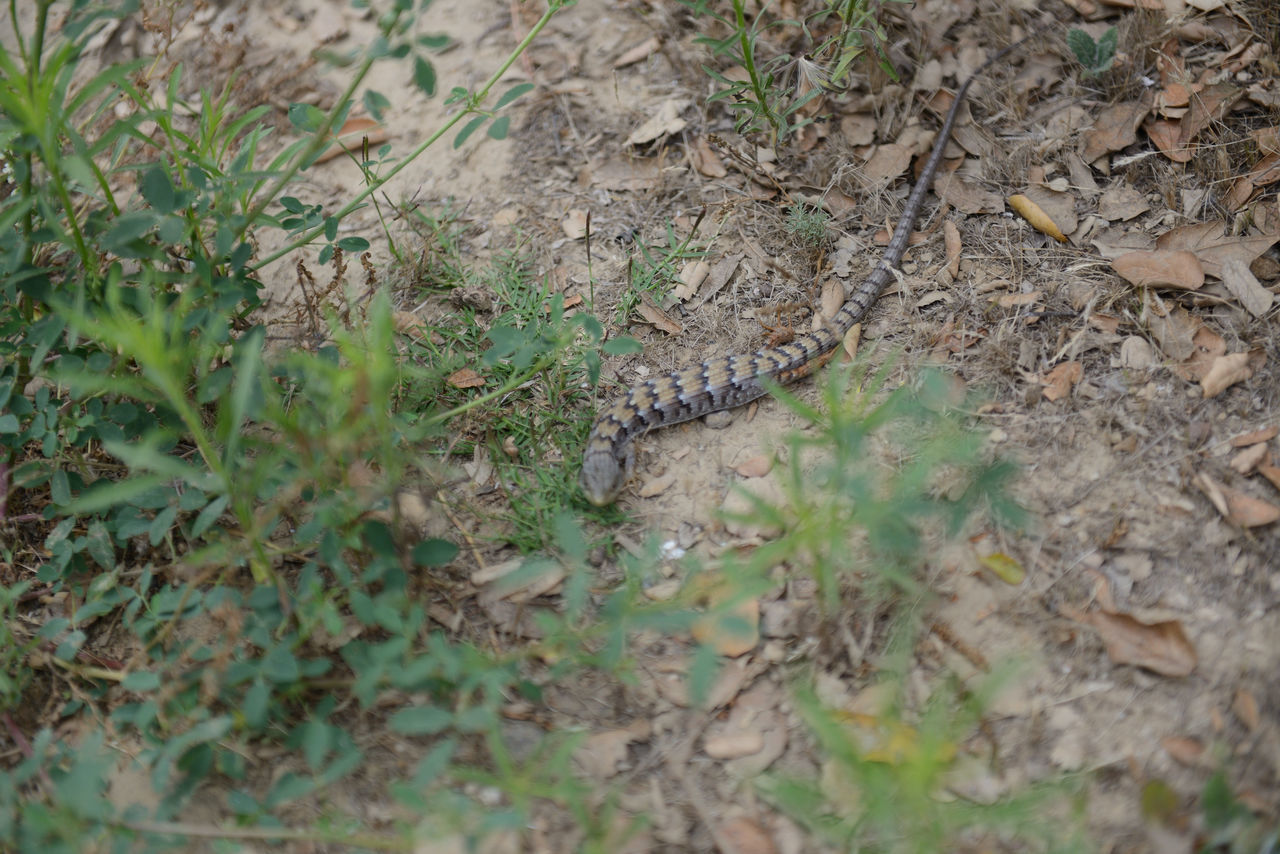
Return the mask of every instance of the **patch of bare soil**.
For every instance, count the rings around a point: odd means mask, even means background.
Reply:
[[[913,677],[923,690],[945,665],[969,676],[985,662],[1019,661],[1018,678],[987,714],[979,749],[995,757],[981,782],[991,797],[1066,772],[1088,776],[1088,825],[1104,851],[1187,851],[1196,832],[1191,804],[1211,771],[1222,766],[1244,802],[1274,816],[1280,793],[1280,507],[1275,293],[1280,290],[1280,210],[1274,190],[1277,31],[1266,4],[1172,16],[1095,8],[1092,3],[931,1],[884,9],[896,82],[867,62],[849,90],[817,99],[814,123],[789,141],[737,136],[700,65],[720,63],[694,40],[699,28],[680,4],[583,2],[556,20],[511,75],[538,84],[510,141],[439,147],[387,191],[431,207],[450,199],[465,209],[476,254],[520,235],[571,295],[588,293],[587,242],[573,234],[574,211],[590,211],[597,317],[610,324],[638,244],[663,245],[668,222],[684,236],[705,207],[708,282],[617,329],[642,340],[645,352],[608,361],[603,386],[612,389],[719,354],[750,351],[770,340],[754,313],[791,304],[818,305],[824,286],[855,287],[877,256],[957,83],[987,56],[1053,15],[1061,20],[978,81],[936,189],[900,277],[863,326],[861,347],[877,362],[898,352],[897,379],[929,363],[989,395],[979,419],[993,449],[1023,464],[1016,495],[1034,516],[1026,532],[972,531],[972,542],[937,553],[925,573],[941,598],[931,617],[946,628],[920,641]],[[862,709],[875,651],[860,644],[869,627],[854,623],[839,641],[813,637],[813,589],[787,580],[760,603],[762,640],[732,660],[715,689],[716,712],[692,709],[680,679],[691,643],[650,637],[640,650],[641,681],[628,687],[571,682],[549,689],[539,726],[588,730],[582,774],[622,790],[622,810],[652,819],[625,850],[815,851],[794,823],[762,801],[747,782],[763,769],[816,776],[822,763],[789,697],[793,660],[808,656],[830,701]],[[760,531],[727,531],[716,514],[741,470],[766,483],[776,475],[753,463],[803,423],[768,398],[711,426],[698,421],[648,436],[624,505],[637,521],[618,540],[637,543],[650,533],[708,555],[759,539]],[[248,46],[235,63],[267,93],[280,88],[280,57],[358,41],[370,26],[337,0],[226,7]],[[431,11],[459,45],[440,59],[441,80],[472,85],[520,38],[528,9],[499,0],[437,0]],[[441,122],[441,99],[425,100],[391,66],[373,83],[394,105],[385,124],[397,151],[406,151]],[[1121,53],[1112,72],[1085,79],[1064,46],[1065,29],[1080,25],[1097,36],[1118,23]],[[839,238],[825,254],[803,248],[782,227],[788,203],[820,200]],[[1169,783],[1187,809],[1184,830],[1152,829],[1139,804],[1151,780]],[[312,170],[309,202],[341,204],[359,183],[356,171],[340,160]],[[1005,202],[1024,194],[1064,233],[1061,242],[1038,231]],[[533,829],[544,851],[571,850],[576,840],[558,816]],[[351,798],[370,819],[397,814],[379,803],[377,779],[365,779]],[[1027,570],[1019,585],[1000,580],[982,560],[998,551]],[[320,98],[340,88],[316,67],[302,77]],[[280,299],[287,299],[293,274],[284,262],[270,274]],[[372,209],[352,226],[377,234]]]

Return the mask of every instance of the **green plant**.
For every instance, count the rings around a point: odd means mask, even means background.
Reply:
[[[757,785],[766,796],[817,836],[844,850],[930,854],[983,840],[1014,846],[1018,851],[1083,852],[1092,850],[1083,834],[1081,785],[1069,779],[1031,785],[994,800],[974,799],[965,794],[966,782],[989,778],[988,759],[963,747],[976,731],[982,715],[1004,680],[998,674],[966,689],[954,683],[938,686],[921,709],[907,709],[902,688],[907,683],[901,651],[910,649],[914,631],[901,631],[897,643],[899,667],[879,677],[886,703],[878,713],[857,715],[823,705],[809,687],[797,691],[797,707],[822,747],[825,763],[818,780],[775,775],[762,778]]]
[[[771,18],[767,5],[748,23],[745,0],[731,0],[732,15],[717,12],[709,0],[680,0],[694,15],[710,19],[727,31],[723,37],[699,36],[698,41],[709,46],[714,56],[725,56],[742,68],[745,79],[728,77],[723,71],[704,66],[704,71],[722,87],[707,100],[724,102],[736,116],[736,129],[741,133],[768,131],[772,142],[788,137],[813,120],[799,112],[826,90],[845,87],[850,66],[870,48],[880,57],[882,67],[892,74],[883,52],[885,34],[876,21],[877,5],[867,0],[829,0],[803,21]],[[775,46],[764,37],[773,30],[794,30],[805,48],[801,52]],[[787,42],[788,35],[779,34],[775,41]]]
[[[1201,795],[1201,806],[1206,834],[1200,849],[1201,854],[1212,854],[1225,851],[1231,854],[1274,854],[1280,850],[1280,824],[1268,824],[1255,816],[1253,812],[1234,795],[1224,773],[1218,771],[1207,780]]]
[[[820,248],[827,239],[830,216],[819,208],[798,203],[788,208],[785,229],[804,246],[813,249]]]
[[[455,782],[448,745],[494,733],[501,701],[538,690],[520,671],[522,655],[503,656],[431,630],[422,600],[449,587],[432,572],[458,552],[447,540],[404,538],[396,498],[400,485],[432,477],[416,451],[450,421],[526,384],[546,382],[557,396],[577,381],[600,331],[589,318],[567,319],[557,299],[506,280],[513,312],[469,342],[500,378],[500,388],[421,413],[389,406],[423,375],[400,357],[387,293],[359,302],[344,293],[345,255],[368,247],[364,238],[338,238],[338,224],[407,162],[360,158],[368,186],[338,212],[302,204],[286,190],[326,145],[374,61],[413,57],[415,80],[430,95],[435,72],[424,53],[440,46],[438,37],[413,37],[414,3],[398,2],[378,18],[380,35],[353,63],[353,82],[331,111],[296,104],[289,117],[303,136],[265,159],[265,108],[235,113],[231,83],[193,109],[182,101],[181,68],[141,86],[142,61],[77,77],[77,63],[104,11],[76,0],[58,31],[50,25],[51,2],[37,3],[32,33],[19,32],[15,49],[0,48],[0,148],[17,190],[0,195],[0,508],[19,536],[5,539],[4,554],[38,566],[33,578],[5,590],[3,708],[17,709],[36,678],[72,697],[63,714],[93,712],[143,745],[138,757],[163,800],[153,816],[117,815],[101,795],[109,766],[92,745],[65,745],[44,728],[0,774],[0,847],[81,849],[91,839],[108,835],[117,847],[138,831],[160,847],[175,831],[166,821],[213,775],[245,785],[249,746],[275,741],[297,761],[263,791],[238,791],[231,806],[244,820],[271,823],[278,808],[347,777],[367,759],[337,702],[368,710],[382,691],[417,696],[417,706],[390,722],[396,732],[438,743],[404,793]],[[336,286],[308,305],[318,347],[273,351],[259,316],[256,241],[268,229],[293,236],[274,258],[319,239],[321,263],[333,264]],[[487,122],[492,137],[508,132],[504,107],[530,87],[516,87],[486,106],[500,71],[475,91],[453,90],[459,111],[410,158],[460,122],[456,145]],[[17,636],[15,617],[33,592],[68,595],[69,611],[44,622],[36,638]],[[407,848],[396,839],[368,838],[338,819],[333,826],[286,831],[279,837]],[[124,661],[95,658],[95,623],[105,616],[129,640]],[[554,2],[502,68],[506,69],[566,3]],[[552,768],[539,778],[552,793],[562,771]],[[386,100],[366,91],[365,106],[375,113]],[[36,722],[12,720],[18,733]]]
[[[1085,76],[1090,77],[1098,76],[1111,68],[1114,62],[1117,49],[1118,33],[1117,28],[1112,26],[1096,41],[1085,31],[1076,27],[1067,32],[1067,44],[1078,62],[1083,66]]]
[[[677,280],[681,268],[685,262],[705,257],[706,250],[694,244],[702,219],[701,214],[684,238],[677,237],[674,224],[667,222],[665,234],[665,246],[651,248],[643,243],[639,243],[640,257],[630,259],[628,267],[628,288],[619,303],[617,314],[619,321],[624,323],[645,295],[658,302],[665,298],[670,288]]]
[[[892,366],[888,363],[871,374],[864,363],[831,368],[821,386],[822,408],[807,404],[781,387],[773,391],[788,407],[818,427],[809,434],[788,437],[782,501],[768,502],[746,492],[747,514],[754,522],[786,533],[752,552],[747,565],[759,572],[788,563],[816,578],[827,610],[835,611],[845,582],[857,580],[860,598],[872,606],[900,593],[916,597],[922,589],[914,574],[929,522],[939,520],[952,535],[972,516],[988,511],[1003,523],[1017,523],[1021,510],[1008,498],[1005,486],[1014,473],[1013,465],[986,457],[981,436],[955,411],[946,378],[928,370],[910,383],[888,392],[884,387]],[[876,450],[895,459],[888,469],[879,463]]]

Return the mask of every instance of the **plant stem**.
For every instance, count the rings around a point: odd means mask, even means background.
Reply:
[[[391,180],[460,121],[478,110],[478,106],[556,13],[564,6],[564,2],[549,2],[548,8],[522,41],[517,45],[499,68],[468,100],[466,108],[456,114],[434,133],[415,148],[375,183],[367,185],[333,216],[340,219],[352,212],[368,197]],[[303,234],[287,245],[269,254],[251,268],[256,271],[312,241],[325,230],[322,224]],[[251,223],[267,202],[275,198],[275,194],[283,183],[277,181],[277,185],[251,213],[246,224]],[[287,173],[288,178],[296,172],[296,167]],[[348,94],[355,88],[349,87]]]

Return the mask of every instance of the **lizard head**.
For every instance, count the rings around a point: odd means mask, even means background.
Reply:
[[[579,478],[579,484],[588,501],[597,506],[604,506],[614,502],[623,485],[627,475],[623,467],[608,448],[596,447],[589,447],[585,454]]]

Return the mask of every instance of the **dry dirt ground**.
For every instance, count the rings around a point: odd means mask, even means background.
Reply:
[[[828,279],[849,288],[865,275],[928,147],[959,77],[1050,14],[1061,21],[981,80],[951,147],[943,213],[931,194],[900,278],[862,328],[860,350],[877,362],[896,351],[895,381],[930,363],[989,399],[976,418],[994,450],[1022,464],[1015,495],[1032,514],[1025,531],[971,530],[972,540],[933,554],[923,573],[940,597],[930,616],[947,628],[919,642],[912,679],[922,694],[945,667],[969,676],[980,662],[1019,661],[1016,680],[987,713],[979,750],[995,757],[977,783],[992,795],[1065,773],[1084,772],[1089,828],[1100,851],[1187,851],[1194,832],[1144,827],[1139,793],[1152,779],[1169,783],[1186,809],[1212,770],[1223,766],[1244,802],[1275,817],[1280,779],[1280,527],[1266,519],[1280,497],[1268,454],[1280,458],[1276,316],[1280,206],[1263,176],[1232,203],[1222,199],[1277,146],[1276,24],[1263,2],[1229,13],[1165,4],[1182,19],[1102,7],[1089,24],[1066,2],[927,0],[885,11],[897,83],[869,64],[858,66],[851,88],[819,99],[816,123],[791,141],[738,137],[700,64],[712,62],[687,12],[674,2],[586,0],[557,17],[508,78],[535,82],[506,141],[477,137],[458,151],[441,145],[387,189],[387,196],[461,208],[476,258],[519,239],[568,295],[587,295],[587,243],[572,232],[574,210],[591,212],[598,317],[610,324],[638,242],[663,245],[668,222],[683,237],[704,207],[706,260],[730,274],[685,300],[663,303],[658,325],[637,318],[624,331],[645,343],[644,353],[606,362],[605,389],[718,354],[754,350],[769,338],[752,313],[787,303],[816,304]],[[541,721],[591,732],[598,755],[583,771],[621,789],[623,810],[653,819],[626,850],[812,851],[795,825],[764,803],[745,780],[765,768],[818,774],[821,762],[789,698],[790,662],[810,656],[827,701],[863,709],[867,670],[854,643],[820,656],[807,585],[792,582],[765,598],[765,636],[729,667],[718,716],[705,720],[665,683],[688,647],[683,640],[652,641],[638,651],[643,680],[627,687],[568,684],[549,690]],[[633,521],[616,532],[627,543],[655,534],[707,555],[755,541],[759,531],[727,531],[717,514],[741,463],[780,445],[783,432],[805,426],[783,406],[768,400],[734,413],[721,430],[696,422],[648,436],[623,504]],[[249,51],[229,59],[204,50],[210,76],[230,60],[269,103],[333,96],[341,76],[304,59],[317,44],[348,48],[371,32],[371,22],[338,0],[211,6],[209,32],[233,22]],[[539,11],[498,0],[437,0],[429,14],[458,44],[438,62],[443,87],[475,84],[500,62]],[[1135,287],[1111,263],[1127,251],[1152,249],[1166,232],[1209,273],[1202,288]],[[446,108],[415,93],[402,66],[383,64],[369,84],[389,96],[388,139],[401,152],[438,126]],[[798,246],[782,227],[789,199],[823,200],[841,237],[823,258]],[[1122,27],[1117,70],[1085,80],[1063,44],[1068,25],[1099,34],[1112,23]],[[340,204],[358,187],[359,175],[339,159],[312,171],[306,200]],[[372,823],[396,815],[372,777],[333,799]],[[1034,230],[1005,203],[1016,192],[1037,200],[1067,235],[1061,243]],[[534,850],[570,850],[575,839],[552,816],[534,830]],[[982,556],[1002,552],[1027,572],[1015,585],[985,569]],[[294,298],[291,260],[266,272],[281,305]],[[739,726],[761,742],[749,753],[707,748]],[[765,166],[743,165],[706,141],[712,132]],[[1177,162],[1152,143],[1157,136],[1194,148],[1189,162]],[[370,212],[347,221],[352,233],[378,236]],[[1169,94],[1195,82],[1190,108]],[[1210,222],[1190,238],[1176,229]]]

